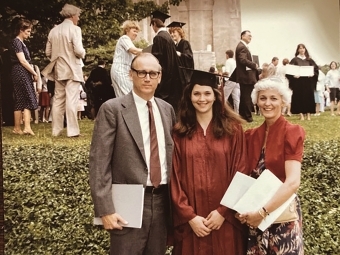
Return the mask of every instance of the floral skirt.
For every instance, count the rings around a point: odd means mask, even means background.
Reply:
[[[249,229],[247,255],[304,255],[303,246],[302,223],[301,207],[299,199],[296,197],[297,206],[297,210],[299,217],[299,219],[295,221],[278,224],[273,224],[267,229],[263,232],[258,229]]]

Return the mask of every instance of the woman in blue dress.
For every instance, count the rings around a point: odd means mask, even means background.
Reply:
[[[11,75],[13,83],[14,93],[14,126],[13,133],[21,135],[22,134],[35,135],[30,126],[31,114],[31,110],[37,109],[38,105],[35,88],[34,89],[33,81],[37,81],[37,74],[32,65],[31,64],[31,60],[29,52],[23,41],[27,39],[31,35],[32,24],[29,20],[21,19],[15,24],[14,31],[16,36],[11,43],[11,62],[12,64]],[[22,111],[23,113],[24,129],[21,131],[21,127]]]

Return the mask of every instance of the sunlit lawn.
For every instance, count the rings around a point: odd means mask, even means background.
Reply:
[[[37,136],[17,135],[13,134],[12,131],[13,127],[3,127],[3,144],[15,145],[34,144],[53,144],[62,146],[75,145],[79,146],[83,145],[87,146],[90,144],[94,123],[92,120],[84,119],[79,122],[82,136],[78,138],[68,138],[66,135],[66,128],[59,137],[51,137],[51,123],[46,123],[32,124],[32,128],[36,135]],[[306,136],[308,140],[312,141],[327,140],[331,140],[340,138],[340,116],[331,116],[329,111],[327,111],[318,116],[313,116],[311,121],[306,120],[302,121],[299,120],[299,115],[294,115],[290,117],[286,117],[290,122],[302,125],[306,131]],[[264,120],[262,116],[254,116],[254,122],[244,125],[244,129],[259,126]]]

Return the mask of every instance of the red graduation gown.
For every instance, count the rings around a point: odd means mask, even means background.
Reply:
[[[243,231],[244,226],[234,217],[236,212],[219,204],[232,179],[236,171],[245,172],[247,168],[246,163],[246,157],[245,140],[242,128],[239,126],[233,136],[226,136],[220,139],[216,139],[213,134],[211,122],[204,137],[203,129],[198,125],[197,130],[191,139],[174,135],[173,171],[170,184],[173,207],[173,217],[175,230],[174,235],[174,246],[173,255],[208,255],[241,255],[245,253],[245,239],[246,235]],[[188,222],[197,215],[207,217],[210,212],[216,210],[226,218],[220,229],[212,231],[207,237],[197,237],[192,230]]]

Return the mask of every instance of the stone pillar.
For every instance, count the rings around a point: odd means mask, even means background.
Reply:
[[[224,64],[225,60],[225,51],[229,49],[235,50],[236,46],[240,40],[241,26],[240,0],[215,0],[213,10],[213,36],[212,40],[213,50],[216,54],[216,62],[219,64]]]
[[[240,0],[183,0],[179,6],[170,6],[171,21],[179,21],[187,23],[183,28],[186,35],[186,38],[190,43],[194,52],[203,52],[207,50],[207,45],[212,45],[212,52],[215,52],[216,64],[223,64],[225,61],[225,51],[228,49],[235,49],[238,42],[241,31]],[[202,55],[209,55],[210,53]],[[198,59],[202,59],[200,56]],[[196,66],[200,67],[201,65]]]

